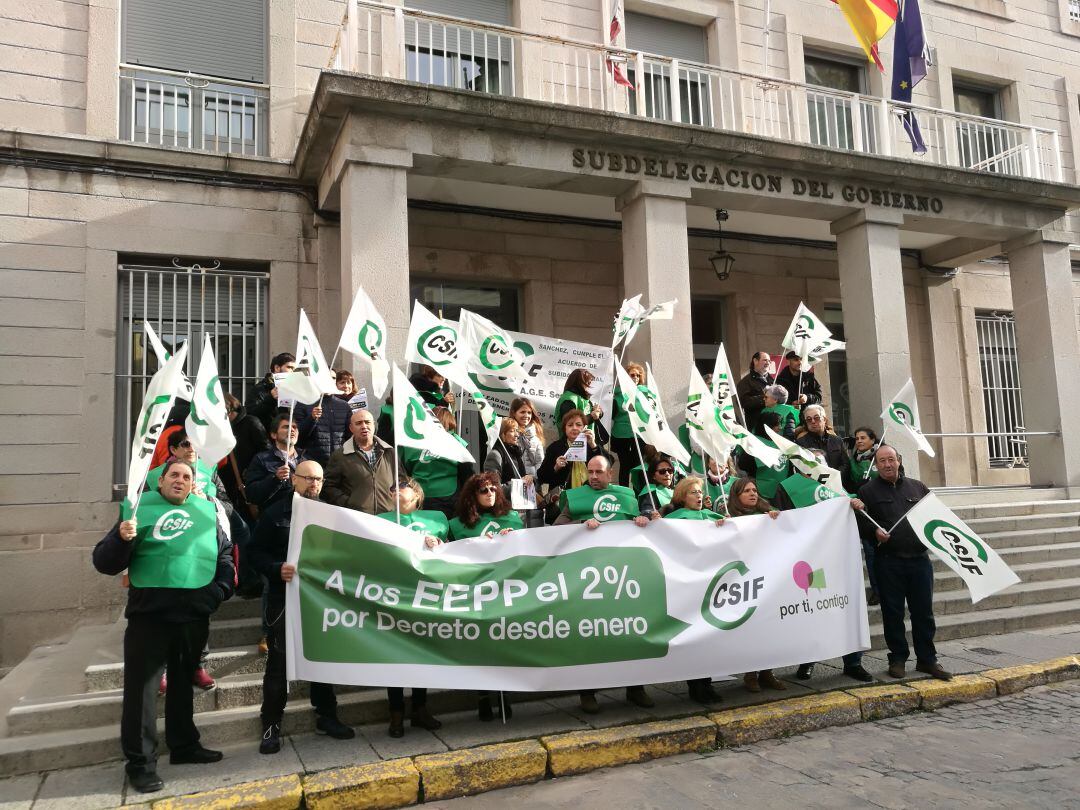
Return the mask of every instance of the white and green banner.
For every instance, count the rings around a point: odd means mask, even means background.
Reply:
[[[388,330],[384,320],[363,288],[358,287],[339,342],[339,347],[359,358],[371,368],[372,389],[376,397],[382,397],[388,385],[390,367],[387,359],[388,353],[387,344]]]
[[[923,498],[904,516],[920,541],[962,579],[968,587],[973,604],[1020,581],[1019,577],[1004,563],[998,554],[954,513],[943,504],[938,497],[931,493]]]
[[[590,531],[581,524],[520,530],[499,537],[462,540],[426,550],[419,534],[380,518],[314,501],[295,497],[288,558],[299,574],[287,587],[288,678],[345,684],[537,691],[611,687],[724,675],[827,659],[870,646],[860,551],[854,516],[846,499],[836,499],[771,518],[763,515],[729,519],[722,526],[661,518],[640,529],[631,521],[615,521]]]

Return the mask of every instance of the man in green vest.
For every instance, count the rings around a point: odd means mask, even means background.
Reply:
[[[176,684],[190,684],[208,635],[209,616],[233,593],[235,577],[231,543],[219,526],[213,502],[193,494],[196,470],[188,463],[174,458],[167,462],[158,481],[158,491],[142,493],[134,515],[127,514],[93,549],[93,564],[98,571],[111,576],[129,572],[130,586],[125,614],[128,622],[124,642],[124,676],[121,739],[129,782],[138,792],[154,792],[164,787],[156,772],[157,718],[156,700],[161,673],[166,664]],[[166,739],[172,764],[219,762],[223,754],[203,747],[193,719],[193,694],[191,688],[174,688],[167,691],[165,710]]]
[[[563,492],[560,499],[562,510],[554,523],[560,525],[580,523],[590,530],[598,529],[602,524],[620,520],[631,520],[640,528],[645,528],[651,520],[660,518],[658,511],[645,515],[639,513],[637,501],[631,488],[611,484],[611,463],[607,456],[602,454],[591,458],[587,464],[588,486],[580,486]],[[655,704],[642,685],[628,687],[626,693],[627,700],[642,708],[652,708]],[[583,690],[579,694],[582,711],[589,714],[596,714],[601,710],[593,690]]]

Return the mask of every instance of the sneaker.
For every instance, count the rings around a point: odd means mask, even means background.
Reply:
[[[153,771],[142,771],[134,773],[129,773],[128,778],[129,784],[137,791],[141,793],[149,793],[159,791],[163,788],[164,784],[162,779]]]
[[[897,679],[905,677],[905,666],[904,662],[894,662],[889,664],[887,672],[890,677]]]
[[[808,680],[812,677],[815,665],[814,663],[806,663],[799,666],[796,673],[796,678],[803,680]]]
[[[320,717],[317,718],[315,730],[317,734],[324,734],[336,739],[343,740],[355,738],[355,730],[343,723],[335,717]]]
[[[857,665],[850,667],[845,667],[843,670],[843,674],[848,677],[863,682],[872,682],[874,679],[872,675],[861,665]]]
[[[392,738],[398,739],[404,737],[404,712],[390,712],[388,735]]]
[[[429,709],[426,706],[414,707],[411,717],[410,722],[412,726],[422,728],[426,730],[433,731],[440,729],[442,727],[442,723],[432,715]]]
[[[162,675],[159,685],[158,695],[163,697],[166,693],[167,689],[167,679],[166,675]]]
[[[197,743],[191,748],[177,752],[170,752],[170,764],[206,764],[218,762],[223,758],[222,752],[205,748]]]
[[[786,684],[778,679],[770,669],[759,673],[759,681],[762,687],[777,691],[785,691],[787,688]]]
[[[626,700],[635,705],[642,708],[651,708],[655,706],[655,702],[646,692],[644,686],[627,687],[626,694]]]
[[[942,668],[940,664],[936,662],[931,664],[918,663],[916,667],[916,671],[928,674],[932,677],[944,681],[949,681],[953,678],[952,674]]]
[[[192,682],[194,686],[204,690],[209,690],[215,687],[216,684],[214,680],[208,673],[205,668],[201,667],[195,671]]]
[[[266,755],[274,754],[279,752],[281,748],[280,732],[281,728],[279,723],[274,723],[266,726],[263,733],[259,748],[259,753]]]
[[[596,699],[595,692],[591,691],[584,691],[579,694],[581,710],[587,714],[597,714],[601,711],[601,707]]]
[[[257,645],[257,650],[260,655],[268,655],[268,641],[266,636],[264,635],[260,640]]]
[[[755,693],[761,692],[761,688],[757,671],[744,674],[744,686],[748,692]]]

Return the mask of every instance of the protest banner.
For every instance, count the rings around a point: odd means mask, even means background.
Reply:
[[[640,529],[630,521],[613,521],[591,531],[580,525],[518,530],[497,538],[462,540],[425,551],[422,535],[373,516],[295,497],[288,558],[299,574],[287,587],[288,678],[357,685],[445,687],[526,691],[602,688],[723,675],[831,658],[870,646],[856,522],[846,499],[836,499],[771,518],[759,515],[730,519],[719,527],[695,521],[657,520]]]

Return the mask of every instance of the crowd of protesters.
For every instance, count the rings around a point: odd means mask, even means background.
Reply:
[[[215,471],[198,460],[183,430],[183,406],[164,433],[144,498],[160,499],[164,507],[201,500],[214,503],[200,563],[214,576],[194,597],[152,559],[142,561],[146,528],[129,519],[118,523],[94,550],[94,564],[105,574],[130,570],[122,739],[129,777],[138,791],[161,789],[155,770],[154,693],[166,691],[166,734],[172,762],[212,762],[222,755],[199,745],[189,684],[207,690],[215,685],[205,666],[209,616],[236,588],[241,597],[262,599],[264,671],[261,753],[278,752],[287,691],[285,668],[285,586],[297,573],[286,560],[294,494],[373,515],[420,531],[428,548],[465,538],[500,535],[528,527],[577,523],[596,530],[593,505],[600,493],[619,502],[618,516],[644,528],[653,520],[699,520],[703,526],[750,514],[777,514],[814,504],[806,479],[783,456],[775,468],[738,449],[724,463],[692,452],[690,468],[635,438],[628,412],[631,392],[616,391],[609,420],[593,396],[595,378],[586,368],[572,371],[548,425],[529,398],[515,398],[480,466],[449,460],[412,448],[394,448],[392,402],[372,414],[349,371],[336,372],[339,394],[289,411],[281,408],[274,375],[292,370],[296,358],[285,352],[272,358],[270,372],[241,399],[229,393],[225,399],[237,445]],[[864,426],[845,439],[834,432],[816,377],[790,352],[785,368],[774,377],[770,355],[757,351],[735,391],[746,427],[772,448],[766,426],[840,472],[853,509],[875,520],[858,520],[869,580],[868,603],[880,606],[892,677],[903,677],[908,653],[904,624],[905,603],[910,613],[918,669],[941,679],[952,677],[937,664],[932,606],[933,573],[924,548],[904,524],[885,532],[927,489],[904,474],[900,456]],[[427,708],[426,689],[412,689],[407,714],[404,685],[388,689],[390,737],[404,736],[406,716],[412,726],[435,731],[442,725]],[[437,370],[424,366],[410,381],[445,430],[458,438],[454,394]],[[317,731],[343,740],[356,732],[339,719],[333,685],[310,684]],[[479,693],[478,719],[510,718],[513,706],[504,693]],[[770,669],[743,675],[747,691],[788,688]],[[709,678],[688,682],[690,698],[706,704],[720,700]],[[857,651],[843,657],[843,674],[860,681],[873,681]],[[648,709],[654,702],[643,684],[626,688],[627,701]],[[645,367],[631,361],[625,369],[638,389],[649,390]],[[581,711],[591,714],[602,711],[594,690],[580,692]],[[813,678],[814,662],[803,662],[796,671],[797,679]],[[532,495],[522,508],[514,508],[515,489]]]

